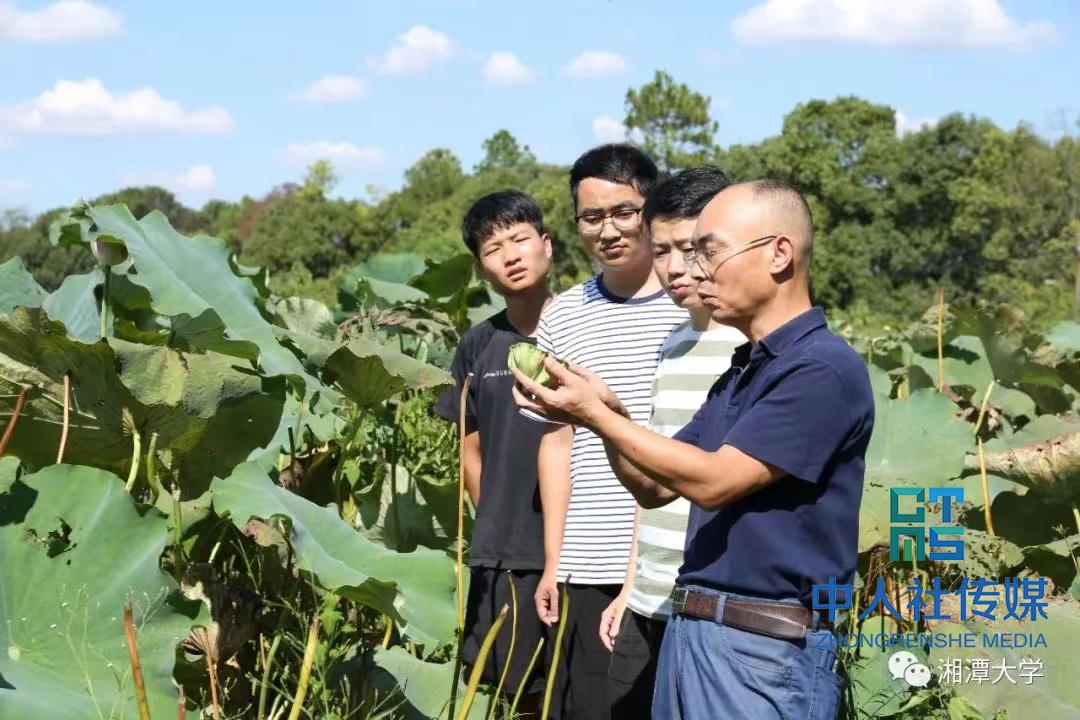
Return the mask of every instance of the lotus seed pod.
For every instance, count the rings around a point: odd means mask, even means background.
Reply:
[[[517,369],[535,381],[548,387],[554,388],[556,383],[544,366],[544,361],[549,355],[531,343],[517,343],[510,348],[508,356],[508,368]]]

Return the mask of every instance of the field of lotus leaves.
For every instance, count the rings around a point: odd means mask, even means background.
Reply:
[[[309,299],[275,296],[272,277],[237,262],[218,238],[177,234],[159,212],[136,220],[124,205],[76,207],[52,227],[55,244],[83,246],[99,260],[98,268],[46,293],[15,257],[0,266],[0,655],[0,720],[112,718],[509,718],[483,686],[470,705],[457,663],[459,498],[456,429],[428,414],[433,392],[450,380],[445,368],[461,331],[499,306],[476,278],[467,254],[436,265],[409,255],[377,255],[346,276],[335,309]],[[850,338],[870,366],[878,404],[862,509],[858,587],[869,588],[880,578],[905,608],[912,578],[1045,577],[1049,583],[1048,619],[970,624],[969,631],[1045,633],[1047,648],[967,651],[997,657],[1041,656],[1046,674],[1031,685],[1000,683],[912,688],[888,675],[884,652],[845,650],[845,717],[1047,719],[1080,715],[1080,325],[1065,321],[1046,336],[1031,336],[1007,308],[959,309],[940,301],[931,305],[922,321],[875,338]],[[963,486],[966,553],[963,563],[888,562],[890,486]],[[871,615],[859,625],[845,614],[840,628],[854,632],[959,631],[951,626]]]

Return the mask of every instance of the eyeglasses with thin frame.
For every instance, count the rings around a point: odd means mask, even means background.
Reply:
[[[601,232],[605,221],[610,218],[615,229],[622,231],[628,231],[636,229],[639,224],[643,206],[635,208],[621,208],[606,214],[592,213],[580,215],[575,217],[580,232],[584,235],[595,235]]]
[[[726,262],[732,258],[755,247],[763,246],[780,236],[776,234],[770,234],[721,251],[708,252],[693,248],[683,251],[682,255],[685,265],[689,267],[696,263],[701,270],[708,274],[714,273]],[[715,256],[725,256],[721,259],[717,260]]]

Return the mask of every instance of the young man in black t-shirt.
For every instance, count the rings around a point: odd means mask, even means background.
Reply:
[[[465,332],[450,367],[455,383],[445,389],[435,406],[435,413],[446,420],[458,422],[460,395],[466,377],[472,375],[466,405],[464,448],[466,487],[476,509],[469,559],[470,577],[463,650],[465,662],[472,665],[485,636],[503,604],[512,604],[507,573],[513,578],[517,599],[517,635],[504,689],[509,695],[515,692],[545,628],[534,609],[533,597],[544,567],[543,525],[538,487],[537,454],[544,426],[521,415],[511,395],[514,379],[507,366],[508,349],[518,342],[533,342],[540,314],[553,297],[546,283],[552,256],[551,238],[544,232],[541,209],[534,199],[519,191],[505,190],[481,198],[467,211],[461,227],[464,243],[476,257],[483,276],[506,301],[506,309]],[[497,683],[508,656],[511,632],[500,632],[483,671],[484,682]],[[540,690],[544,668],[536,668],[531,690]]]

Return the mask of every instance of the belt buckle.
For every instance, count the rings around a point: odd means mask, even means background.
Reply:
[[[689,591],[686,587],[675,587],[671,596],[673,613],[682,614],[685,609]]]

